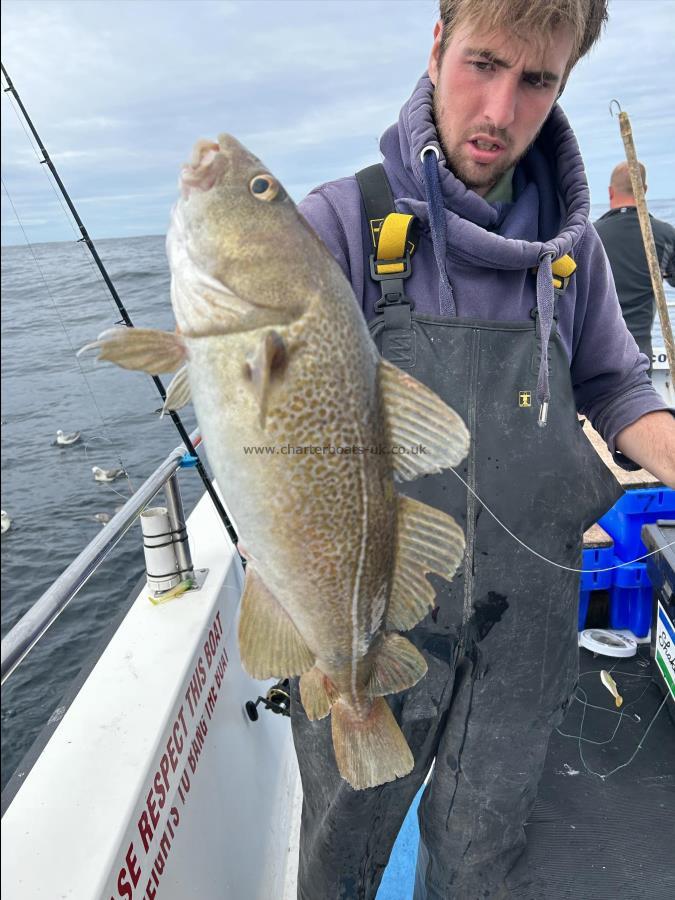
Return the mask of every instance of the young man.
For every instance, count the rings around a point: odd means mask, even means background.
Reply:
[[[523,825],[533,804],[551,730],[562,720],[577,678],[576,611],[582,532],[617,500],[621,491],[580,430],[576,410],[587,416],[625,465],[644,464],[665,481],[675,485],[675,422],[650,384],[646,363],[624,325],[602,246],[589,222],[589,195],[576,140],[556,101],[574,64],[596,41],[606,14],[606,0],[442,0],[427,72],[381,141],[385,170],[397,211],[414,214],[419,224],[408,276],[397,283],[372,279],[370,260],[377,217],[364,214],[358,182],[352,177],[318,187],[300,208],[344,268],[382,353],[432,388],[462,415],[471,432],[471,449],[462,470],[403,484],[398,490],[450,513],[464,527],[467,548],[463,566],[450,585],[436,578],[436,608],[407,635],[425,656],[429,672],[414,688],[388,699],[416,758],[412,774],[377,788],[356,792],[338,775],[332,755],[329,718],[309,722],[293,684],[292,721],[304,792],[298,895],[303,900],[373,900],[405,812],[434,764],[419,808],[420,831],[415,900],[474,900],[509,896],[505,878],[525,843]],[[516,542],[484,509],[481,500],[525,545]],[[576,262],[555,277],[556,261],[568,256]]]
[[[655,311],[654,294],[627,163],[622,161],[614,169],[611,175],[609,190],[610,209],[594,224],[603,244],[609,260],[624,319],[640,350],[649,360],[651,374],[652,354],[652,344],[651,335]],[[675,228],[669,223],[650,217],[656,250],[663,276],[675,288]],[[645,167],[640,163],[642,182],[646,193],[647,188]]]

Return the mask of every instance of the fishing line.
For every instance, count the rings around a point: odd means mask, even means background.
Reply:
[[[651,729],[667,700],[667,695],[657,709],[629,759],[608,772],[602,773],[596,771],[589,766],[584,757],[582,744],[590,744],[596,746],[603,746],[613,741],[621,725],[624,720],[641,721],[640,717],[633,713],[634,720],[627,713],[628,708],[640,701],[650,688],[652,684],[648,684],[646,688],[635,698],[629,701],[620,712],[590,704],[585,690],[579,686],[576,690],[583,695],[583,699],[575,694],[574,699],[581,704],[583,709],[578,735],[569,734],[556,728],[557,733],[564,737],[572,739],[577,741],[580,760],[588,774],[595,775],[604,781],[618,771],[630,765],[641,749]],[[588,708],[596,709],[620,717],[609,739],[598,741],[583,737],[583,731],[586,714]],[[651,675],[620,671],[616,673],[627,678],[651,679]],[[580,679],[595,674],[599,674],[601,670],[593,670],[581,674]],[[618,661],[607,672],[615,672]],[[640,656],[637,662],[642,665],[645,661]]]
[[[572,698],[586,709],[595,709],[617,717],[620,721],[609,739],[602,741],[597,741],[583,737],[583,734],[571,734],[563,732],[559,727],[555,729],[561,736],[585,743],[601,746],[613,740],[624,718],[631,718],[626,712],[630,707],[638,702],[650,688],[649,684],[639,696],[623,705],[621,712],[607,707],[589,703],[587,699],[587,694],[583,688],[577,686],[577,690],[584,694],[584,700],[576,695]],[[651,681],[651,675],[642,675],[633,673],[619,672],[622,676],[647,679]],[[600,674],[601,670],[593,670],[582,674],[580,678],[596,674]],[[631,712],[631,716],[636,716],[632,721],[642,721],[636,714]],[[614,667],[606,671],[610,673],[614,671]],[[583,730],[580,724],[580,733]]]
[[[642,748],[645,741],[658,716],[665,705],[667,701],[667,696],[665,696],[654,714],[638,744],[628,760],[612,769],[608,772],[602,773],[596,771],[590,768],[585,759],[583,754],[582,743],[598,743],[579,737],[578,744],[580,759],[584,767],[589,774],[599,777],[603,781],[615,774],[618,771],[629,766],[633,761]],[[582,720],[579,731],[583,731],[583,727],[586,711],[586,704],[584,701],[584,710],[582,714]],[[607,743],[612,740],[613,736],[607,741],[598,744]],[[615,735],[621,722],[621,719],[614,733]],[[636,676],[639,677],[650,677],[648,676]]]
[[[51,301],[66,339],[72,351],[81,374],[104,429],[105,439],[111,444],[119,462],[124,471],[131,494],[135,493],[132,483],[121,455],[114,442],[107,433],[107,423],[97,402],[96,397],[73,346],[63,320],[57,303],[51,292],[49,285],[45,277],[33,247],[28,238],[11,196],[3,179],[0,179],[5,192],[27,245],[43,283],[45,289]],[[85,456],[87,452],[86,441],[84,441]],[[116,491],[124,499],[123,495]]]
[[[546,557],[527,544],[515,535],[496,515],[462,477],[454,469],[450,468],[450,470],[463,484],[501,528],[514,540],[526,550],[543,561],[557,568],[574,573],[584,574],[590,570],[570,567],[556,562]],[[630,561],[621,563],[617,565],[605,568],[593,569],[592,572],[603,572],[612,571],[638,562],[663,551],[663,550],[675,545],[675,541],[666,544],[660,549],[647,553]]]
[[[66,219],[77,238],[77,234],[72,219],[63,203],[62,198],[57,191],[51,178],[49,177],[48,170],[42,168],[43,159],[41,160],[30,133],[28,131],[13,102],[9,92],[10,88],[4,88],[3,92],[7,95],[7,99],[14,113],[37,160],[44,175],[64,213]]]
[[[556,728],[557,733],[564,737],[575,740],[579,743],[591,744],[595,746],[603,746],[613,741],[621,725],[624,718],[630,718],[623,710],[619,712],[592,704],[587,703],[587,695],[582,688],[577,689],[584,695],[583,699],[575,695],[574,699],[581,704],[584,709],[596,709],[617,716],[619,719],[613,732],[607,740],[598,741],[583,737],[583,734],[575,735],[564,732]],[[581,729],[583,725],[583,715],[580,728]]]

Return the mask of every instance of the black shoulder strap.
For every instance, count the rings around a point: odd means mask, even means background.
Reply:
[[[377,247],[377,236],[382,223],[389,213],[395,212],[394,200],[384,167],[380,162],[363,169],[356,173],[355,177],[359,186],[369,228],[373,248]]]
[[[376,258],[381,231],[386,218],[396,212],[393,195],[383,165],[379,163],[360,170],[355,175],[361,194],[372,247],[369,256],[370,277],[380,284],[382,294],[375,306],[375,312],[383,314],[383,326],[380,349],[383,357],[402,368],[412,368],[415,364],[415,335],[412,328],[411,303],[405,292],[404,281],[411,273],[409,251],[405,251],[405,267],[402,259],[397,260],[397,268],[405,270],[382,274],[377,271]]]

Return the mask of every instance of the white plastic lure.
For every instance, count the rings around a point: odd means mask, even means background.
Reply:
[[[603,684],[615,698],[615,703],[617,708],[621,707],[623,700],[622,696],[620,695],[615,681],[607,670],[601,670],[600,677]]]

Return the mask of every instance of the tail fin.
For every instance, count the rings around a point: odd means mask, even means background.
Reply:
[[[331,709],[333,743],[338,769],[342,777],[356,790],[374,787],[411,773],[414,763],[413,755],[387,703],[381,696],[373,701],[369,715],[364,720],[344,701],[338,700]]]

